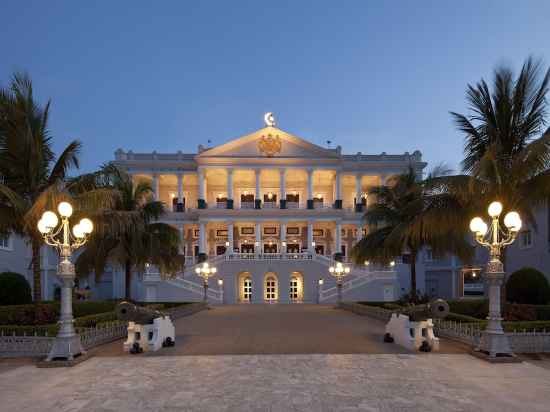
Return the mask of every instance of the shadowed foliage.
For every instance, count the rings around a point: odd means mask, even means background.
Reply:
[[[85,192],[89,190],[104,190],[117,192],[118,196],[111,209],[102,211],[95,217],[96,229],[76,261],[76,270],[79,275],[85,275],[92,271],[100,278],[108,263],[124,268],[126,281],[125,297],[130,300],[132,273],[134,269],[143,271],[147,263],[158,266],[162,274],[169,275],[181,270],[183,262],[179,252],[179,233],[177,229],[167,224],[155,222],[164,212],[163,202],[152,200],[152,189],[149,183],[142,181],[134,185],[131,176],[111,164],[102,167],[99,172],[79,177],[70,183],[76,192]]]
[[[32,82],[26,74],[17,73],[13,77],[8,87],[0,89],[0,177],[0,232],[17,234],[26,238],[31,243],[34,301],[41,300],[40,256],[41,236],[37,229],[37,223],[46,208],[51,208],[68,195],[64,191],[64,180],[70,167],[78,167],[78,155],[82,145],[77,141],[72,141],[57,158],[52,149],[52,138],[48,129],[50,101],[43,108],[34,100]]]
[[[407,173],[390,177],[387,186],[373,187],[368,194],[377,200],[369,205],[364,217],[368,226],[368,234],[352,248],[352,256],[357,265],[367,261],[382,264],[386,264],[397,256],[410,255],[407,261],[410,265],[411,279],[411,301],[416,302],[416,261],[421,248],[430,247],[434,256],[440,257],[450,252],[465,260],[471,259],[473,249],[461,232],[455,230],[456,225],[462,218],[460,211],[467,214],[469,210],[454,197],[426,186],[424,182],[418,181],[414,170],[410,169]],[[445,213],[450,208],[455,209],[457,213]],[[442,173],[441,167],[435,173]]]

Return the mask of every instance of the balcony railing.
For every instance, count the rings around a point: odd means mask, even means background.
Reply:
[[[255,207],[255,203],[253,202],[241,202],[241,209],[254,209]]]
[[[238,253],[226,254],[226,260],[311,260],[314,256],[310,253],[260,253],[259,254],[253,253]]]
[[[277,204],[277,202],[273,201],[267,201],[263,203],[263,208],[266,209],[274,209],[278,207]]]
[[[299,209],[299,202],[287,202],[286,206],[287,206],[288,209]]]
[[[219,209],[226,209],[227,207],[227,202],[225,201],[217,201],[216,204],[216,208]]]

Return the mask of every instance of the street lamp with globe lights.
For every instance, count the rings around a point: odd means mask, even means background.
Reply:
[[[340,306],[342,299],[342,281],[345,276],[349,275],[350,271],[350,267],[344,266],[341,262],[337,262],[335,266],[329,266],[329,273],[336,278],[337,286],[337,306]]]
[[[204,302],[207,302],[207,298],[208,282],[209,278],[217,273],[217,268],[209,265],[208,262],[204,262],[203,264],[195,269],[196,274],[203,279],[204,294],[203,299]]]
[[[489,307],[488,324],[482,335],[477,350],[486,353],[491,358],[513,355],[508,339],[503,330],[500,304],[501,296],[501,289],[505,276],[503,265],[500,259],[502,251],[505,247],[513,243],[522,225],[521,219],[518,213],[514,211],[507,213],[504,218],[504,228],[500,223],[500,218],[503,208],[501,202],[495,201],[488,206],[488,213],[491,218],[490,227],[479,217],[474,217],[470,223],[470,230],[474,233],[476,242],[488,249],[490,256],[485,275],[489,286]]]
[[[58,249],[61,261],[58,266],[58,276],[62,282],[61,294],[60,323],[59,331],[46,360],[60,359],[73,360],[77,356],[84,353],[81,345],[80,338],[76,333],[74,327],[74,320],[72,310],[72,292],[74,284],[75,274],[74,264],[70,260],[72,252],[85,244],[90,234],[93,230],[93,225],[90,219],[84,218],[70,229],[69,219],[73,212],[73,208],[69,202],[61,202],[58,206],[58,212],[61,217],[61,222],[59,226],[59,218],[53,211],[45,211],[37,225],[39,231],[42,235],[45,243]]]

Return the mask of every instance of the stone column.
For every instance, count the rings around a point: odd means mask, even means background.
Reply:
[[[361,185],[362,175],[358,173],[356,176],[356,188],[355,193],[356,191],[355,204],[355,211],[357,212],[361,212],[362,210],[362,189]]]
[[[201,255],[205,257],[207,252],[206,229],[206,224],[202,221],[199,225],[199,259],[200,261],[202,259]]]
[[[280,208],[282,209],[286,209],[286,170],[284,169],[280,169]]]
[[[160,192],[159,177],[157,174],[153,174],[152,179],[152,185],[154,200],[158,201],[160,198]]]
[[[233,209],[234,202],[233,197],[233,169],[229,168],[228,170],[227,168],[227,209]]]
[[[176,211],[178,212],[182,212],[184,211],[183,200],[183,178],[184,174],[182,173],[178,173],[177,178],[177,191],[178,189],[177,196],[177,202]]]
[[[356,240],[356,242],[360,242],[363,237],[363,226],[360,224],[359,224],[355,227],[357,227]]]
[[[341,254],[341,232],[342,226],[341,228],[341,223],[337,222],[335,232],[336,230],[335,237],[335,255],[338,254],[338,255]]]
[[[179,230],[180,244],[179,248],[180,250],[180,254],[185,254],[184,247],[185,249],[185,227],[183,223],[181,224],[180,224],[178,228]]]
[[[200,209],[205,209],[206,207],[206,187],[205,189],[206,183],[206,179],[204,170],[200,169],[199,168],[198,174],[199,186],[198,207]]]
[[[261,243],[262,236],[261,231],[261,226],[260,222],[256,222],[255,225],[255,254],[257,255],[261,253],[262,244]]]
[[[334,208],[337,209],[342,209],[342,203],[341,180],[341,172],[337,170],[336,172],[335,179],[335,197]]]
[[[234,246],[234,227],[233,222],[228,222],[227,226],[228,240],[229,245],[227,250],[226,253],[233,254]]]
[[[308,169],[307,172],[307,209],[313,209],[313,169]]]
[[[261,209],[261,191],[260,184],[261,170],[256,169],[258,170],[255,170],[255,209]]]
[[[307,247],[309,252],[312,253],[313,253],[313,222],[309,221],[308,223],[307,230]]]
[[[280,249],[281,247],[280,253],[286,253],[286,222],[281,222],[280,227]],[[282,245],[285,244],[285,246]]]

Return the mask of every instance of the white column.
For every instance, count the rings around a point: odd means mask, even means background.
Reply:
[[[185,231],[184,224],[180,224],[178,228],[179,229],[180,243],[180,254],[182,254],[184,253],[185,241]]]
[[[153,174],[152,179],[152,187],[153,191],[154,199],[158,201],[160,197],[159,178],[157,174]]]
[[[312,180],[313,171],[312,169],[308,169],[307,172],[307,200],[312,200],[313,198],[313,178]]]
[[[202,221],[199,225],[199,253],[207,253],[206,236],[206,224]]]
[[[227,198],[232,200],[233,198],[233,169],[227,169]]]
[[[335,252],[333,253],[341,253],[341,223],[337,222],[336,224],[335,243]]]
[[[255,225],[255,253],[260,255],[262,246],[261,241],[262,237],[261,232],[261,226],[260,222],[256,222]]]
[[[280,227],[280,240],[281,248],[280,253],[286,253],[286,246],[283,246],[283,242],[287,243],[286,242],[286,222],[281,222]]]
[[[341,173],[340,171],[336,171],[335,182],[335,200],[340,200],[342,199],[341,192]]]
[[[233,236],[234,232],[234,227],[233,222],[228,222],[227,226],[228,240],[229,245],[227,253],[228,252],[229,254],[233,254],[234,246],[234,240]]]
[[[281,169],[280,172],[280,200],[286,200],[286,171],[285,169]]]
[[[363,226],[360,224],[359,224],[355,227],[357,227],[356,240],[358,243],[363,237]]]
[[[198,172],[199,188],[199,199],[207,200],[205,198],[205,186],[206,182],[205,175],[203,170],[199,170]]]
[[[361,203],[362,189],[361,184],[362,176],[361,174],[357,174],[356,177],[356,203],[359,204]]]
[[[255,170],[255,199],[260,199],[261,201],[261,197],[260,180],[261,170]]]
[[[178,195],[177,201],[178,203],[182,203],[183,201],[183,173],[178,173],[177,178],[177,182],[178,190],[177,197]]]
[[[307,231],[307,247],[309,252],[312,253],[313,251],[313,222],[308,222]]]

